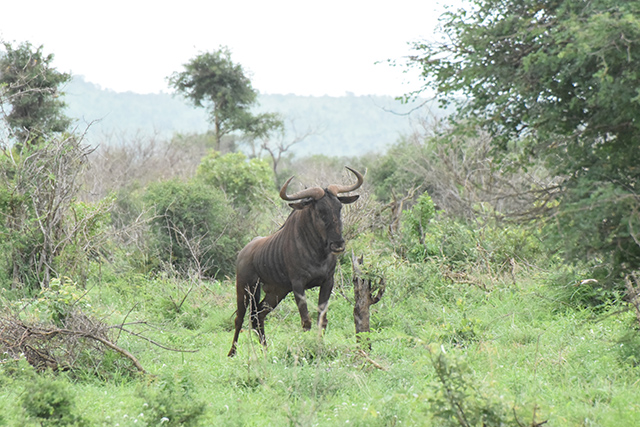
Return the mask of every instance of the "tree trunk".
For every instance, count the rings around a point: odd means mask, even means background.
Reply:
[[[375,297],[372,295],[371,280],[362,277],[362,272],[359,266],[363,264],[363,257],[357,258],[352,252],[353,279],[355,303],[354,301],[354,318],[357,342],[366,344],[370,349],[370,343],[366,333],[370,332],[370,306],[379,302],[383,295],[385,290],[385,283],[383,278],[380,280],[377,293]]]

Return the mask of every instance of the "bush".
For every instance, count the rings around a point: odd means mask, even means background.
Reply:
[[[406,166],[413,164],[413,160],[423,158],[424,154],[422,148],[405,137],[389,148],[386,154],[375,159],[368,175],[368,183],[371,187],[376,198],[382,202],[388,202],[392,200],[392,190],[399,194],[405,194],[412,188],[416,188],[424,184],[424,177],[423,177],[411,170]]]
[[[471,370],[467,366],[463,359],[447,356],[443,350],[432,350],[431,355],[431,360],[436,373],[437,381],[434,385],[434,392],[429,401],[434,418],[438,419],[438,425],[445,426],[492,426],[501,427],[507,425],[515,425],[511,420],[507,423],[508,411],[504,403],[498,398],[490,394],[476,383],[479,382],[473,378]]]
[[[175,322],[182,327],[192,330],[198,329],[206,316],[207,311],[203,309],[203,305],[206,305],[206,289],[202,282],[195,277],[191,277],[187,280],[183,277],[166,273],[156,278],[151,289],[147,294],[150,301],[150,310],[162,322],[170,321]]]
[[[34,309],[39,312],[44,314],[44,318],[39,319],[47,322],[52,321],[56,326],[63,327],[66,320],[74,310],[86,310],[91,308],[89,297],[85,292],[78,288],[77,284],[67,277],[55,278],[51,280],[49,288],[43,289],[40,294],[34,305]]]
[[[156,250],[161,259],[181,271],[196,270],[199,274],[210,277],[220,275],[233,274],[236,254],[242,246],[243,235],[239,228],[237,215],[221,191],[206,185],[200,181],[182,182],[176,179],[153,184],[148,189],[144,198],[147,204],[155,207],[157,215],[150,221]]]
[[[418,197],[413,207],[405,212],[404,222],[408,232],[412,235],[418,238],[421,243],[424,243],[426,231],[430,223],[435,218],[435,206],[427,191]]]
[[[156,384],[143,389],[142,395],[146,401],[145,404],[148,408],[146,410],[150,425],[177,426],[194,426],[201,425],[200,421],[206,409],[206,403],[197,398],[193,393],[193,386],[188,376],[173,375],[173,371],[169,373],[164,373]]]
[[[405,211],[402,221],[400,248],[404,257],[413,262],[422,262],[427,258],[438,258],[452,265],[473,264],[478,258],[477,248],[478,242],[473,229],[463,222],[449,219],[439,216],[426,224],[419,224],[415,217],[421,218],[421,215],[413,210]]]
[[[528,264],[543,259],[544,249],[536,231],[524,226],[494,220],[467,222],[460,220],[444,218],[442,214],[436,214],[431,198],[425,193],[418,198],[413,208],[403,213],[401,230],[400,249],[403,255],[412,262],[421,262],[428,258],[434,258],[447,264],[450,269],[467,271],[480,268],[484,271],[493,273],[509,269],[516,263],[522,261]]]
[[[0,231],[3,242],[0,248],[4,256],[0,268],[5,268],[12,276],[12,288],[21,284],[30,290],[48,286],[51,277],[57,274],[73,274],[84,280],[86,266],[89,260],[89,253],[99,253],[111,202],[109,198],[94,205],[77,202],[76,198],[81,185],[79,177],[83,171],[90,148],[72,134],[40,142],[37,147],[31,147],[19,153],[14,148],[13,152],[5,151],[0,158],[0,187],[7,190],[0,190]]]
[[[235,208],[243,210],[251,210],[257,204],[262,206],[269,197],[276,196],[273,178],[273,173],[267,162],[256,158],[249,160],[241,153],[229,153],[224,155],[214,152],[203,159],[197,170],[196,178],[212,187],[222,190]]]
[[[602,270],[593,271],[590,267],[583,264],[571,266],[560,265],[555,268],[546,275],[546,285],[548,292],[548,296],[556,302],[555,309],[559,311],[569,308],[574,309],[594,309],[597,311],[605,311],[610,307],[623,300],[623,292],[619,290],[606,287],[601,285],[601,277],[595,273],[602,272]]]
[[[61,380],[51,379],[47,377],[34,376],[32,380],[28,382],[22,395],[20,403],[29,419],[35,419],[43,426],[82,426],[87,425],[81,416],[75,414],[73,396],[69,390],[68,386]]]

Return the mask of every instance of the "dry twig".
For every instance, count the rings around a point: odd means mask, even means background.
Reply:
[[[373,365],[376,368],[381,370],[386,371],[386,368],[385,368],[381,365],[369,357],[365,351],[361,349],[359,351],[358,349],[358,354],[363,357],[366,361]]]

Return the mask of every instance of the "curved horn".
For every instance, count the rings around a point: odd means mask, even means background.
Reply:
[[[319,187],[314,187],[306,189],[291,195],[287,195],[286,192],[288,186],[290,182],[294,177],[294,176],[288,179],[282,187],[280,191],[280,196],[282,200],[289,201],[294,201],[306,198],[313,198],[314,200],[318,200],[323,197],[325,193],[323,189]]]
[[[357,177],[357,181],[355,184],[348,186],[344,185],[340,185],[332,184],[326,189],[333,194],[336,195],[340,193],[345,193],[356,190],[363,184],[364,178],[362,174],[355,170],[349,167],[345,167],[350,171]]]

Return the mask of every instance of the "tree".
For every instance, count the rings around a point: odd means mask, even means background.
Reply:
[[[60,86],[66,83],[71,79],[71,75],[67,73],[61,73],[51,66],[54,54],[44,55],[42,46],[35,48],[28,42],[23,43],[14,49],[10,43],[4,42],[5,53],[0,56],[0,105],[10,104],[10,111],[5,116],[6,123],[17,140],[19,144],[30,143],[52,132],[65,132],[72,121],[64,114],[65,103],[61,98]]]
[[[83,281],[86,277],[85,270],[92,253],[96,254],[103,243],[105,229],[112,203],[108,198],[94,205],[77,202],[77,197],[81,184],[80,176],[83,172],[91,149],[83,144],[81,139],[71,136],[43,140],[30,155],[16,155],[10,150],[1,150],[0,155],[0,268],[8,272],[7,276],[11,276],[13,289],[19,286],[46,288],[53,277],[65,274],[78,275]]]
[[[63,113],[64,103],[57,88],[71,77],[67,74],[58,72],[50,65],[54,55],[44,55],[42,46],[34,50],[30,43],[24,43],[14,50],[9,43],[4,43],[6,52],[0,59],[0,107],[10,107],[0,111],[0,119],[6,132],[0,140],[0,272],[4,270],[6,279],[11,279],[13,287],[46,288],[53,277],[64,274],[79,275],[81,280],[85,280],[88,261],[102,243],[110,202],[93,205],[78,203],[77,197],[81,184],[80,176],[83,172],[91,149],[82,143],[82,139],[66,131],[71,121]]]
[[[575,1],[570,0],[470,0],[467,8],[446,12],[441,19],[444,36],[440,42],[416,44],[412,64],[421,66],[426,88],[435,90],[444,105],[463,98],[457,105],[458,121],[478,123],[492,133],[495,153],[504,153],[514,146],[525,147],[529,155],[527,162],[541,161],[563,180],[559,206],[554,219],[555,232],[566,245],[566,253],[572,260],[590,260],[602,286],[622,286],[622,277],[640,268],[640,128],[640,91],[640,1],[618,0]]]
[[[270,130],[256,136],[259,141],[259,151],[266,151],[271,159],[271,164],[274,176],[276,182],[281,182],[279,171],[279,167],[284,156],[293,146],[302,142],[308,137],[317,132],[310,127],[303,133],[299,133],[296,129],[294,121],[292,119],[289,126],[293,132],[292,136],[288,136],[283,123],[279,126],[272,126]],[[252,151],[255,156],[256,144],[252,144]],[[292,157],[291,152],[289,157]]]
[[[202,53],[184,65],[184,72],[174,72],[168,79],[170,85],[179,93],[191,101],[194,106],[207,109],[210,115],[210,120],[213,125],[216,143],[219,150],[222,137],[234,131],[243,131],[258,135],[263,134],[274,126],[282,126],[280,120],[274,120],[273,114],[263,114],[255,115],[249,110],[256,102],[258,93],[252,86],[249,78],[240,64],[234,63],[231,59],[231,52],[226,46],[215,51]]]

